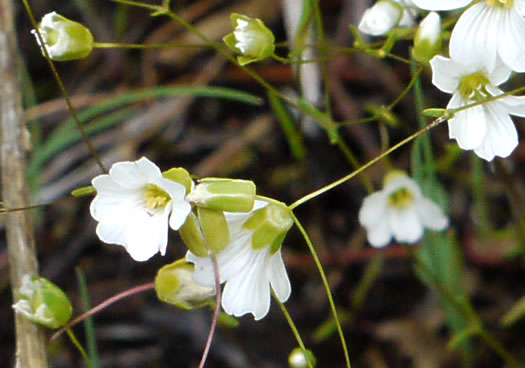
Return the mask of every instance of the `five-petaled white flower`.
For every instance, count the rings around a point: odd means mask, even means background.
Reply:
[[[367,239],[373,247],[383,247],[387,245],[393,236],[397,242],[408,243],[416,243],[423,235],[425,227],[437,231],[444,230],[448,225],[448,219],[439,206],[423,195],[417,183],[401,171],[392,171],[385,177],[383,189],[371,194],[365,198],[359,212],[359,222],[367,230]]]
[[[162,177],[161,170],[153,163],[144,157],[134,162],[120,162],[113,165],[108,174],[97,176],[91,182],[98,193],[90,205],[90,211],[93,218],[99,222],[96,229],[97,236],[106,243],[123,245],[134,260],[138,261],[145,261],[158,252],[164,255],[167,247],[168,225],[176,231],[182,226],[191,210],[191,206],[185,199],[186,191],[185,186]]]
[[[230,234],[230,242],[227,247],[216,255],[221,283],[226,282],[222,297],[222,306],[226,313],[235,316],[241,316],[248,313],[252,314],[256,320],[263,318],[269,311],[271,295],[270,286],[279,300],[283,302],[287,301],[291,293],[291,287],[281,255],[280,245],[286,233],[293,224],[286,206],[281,206],[257,200],[252,211],[248,213],[231,213],[225,212]],[[186,260],[195,264],[193,279],[198,283],[207,286],[215,286],[215,279],[213,265],[210,257],[199,257],[188,251]]]
[[[481,104],[456,113],[448,122],[449,126],[449,138],[456,139],[461,149],[472,150],[480,157],[488,161],[492,160],[496,156],[505,157],[509,156],[518,144],[518,137],[516,129],[509,115],[525,116],[525,97],[507,96],[499,99]],[[490,72],[480,61],[473,61],[468,64],[459,63],[454,60],[440,56],[436,56],[430,62],[433,73],[432,83],[442,91],[453,95],[447,106],[447,110],[457,108],[495,96],[504,94],[497,86],[505,82],[510,77],[510,71],[504,64],[498,63]]]
[[[496,67],[499,58],[507,66],[516,72],[525,72],[525,20],[522,16],[525,12],[525,0],[483,0],[471,6],[461,15],[452,32],[450,43],[450,56],[455,60],[484,60],[489,71]],[[414,4],[422,9],[435,10],[450,10],[465,7],[473,0],[413,0]]]

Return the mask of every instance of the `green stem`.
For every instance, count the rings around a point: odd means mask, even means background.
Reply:
[[[208,47],[208,45],[183,44],[179,43],[150,44],[143,44],[121,43],[114,43],[110,42],[106,43],[100,42],[94,42],[93,47],[103,49],[156,49],[179,48],[199,48]]]
[[[328,299],[333,316],[337,329],[339,335],[345,358],[347,368],[351,368],[350,359],[346,342],[341,325],[333,298],[327,278],[322,265],[317,254],[313,245],[306,231],[292,211],[291,215],[295,223],[305,240],[308,246],[319,272],[325,289],[327,294]]]
[[[75,122],[88,148],[101,170],[105,173],[107,173],[107,169],[102,162],[96,150],[89,139],[84,127],[79,118],[76,109],[73,105],[69,94],[53,62],[50,57],[46,47],[42,47],[41,49],[51,69],[55,79],[66,101],[66,103]],[[36,33],[40,45],[46,45],[40,32],[38,24],[34,16],[31,8],[27,0],[22,0],[31,23]]]
[[[71,329],[67,328],[66,331],[70,339],[82,356],[86,364],[89,368],[93,367],[85,350],[80,343],[74,334]]]
[[[445,118],[438,118],[428,125],[395,145],[375,158],[371,160],[356,170],[344,177],[322,188],[299,199],[288,207],[293,210],[300,205],[312,199],[321,195],[337,186],[346,182],[383,159],[385,157],[407,143],[422,135],[431,129],[445,121]]]
[[[411,80],[403,92],[386,108],[390,111],[408,94],[418,79],[421,74],[423,70],[423,69],[422,65],[413,75],[412,79]]]
[[[293,333],[299,346],[302,350],[306,357],[307,352],[306,348],[301,337],[299,332],[294,323],[292,318],[287,309],[281,301],[280,301],[272,290],[272,295],[275,301],[279,306]],[[309,368],[313,368],[310,361],[308,359],[307,362]]]

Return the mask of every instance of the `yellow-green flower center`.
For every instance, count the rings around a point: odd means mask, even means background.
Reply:
[[[489,94],[486,90],[486,86],[491,83],[485,72],[480,71],[464,76],[460,81],[458,90],[464,99],[472,100],[476,101],[480,101],[487,97]]]
[[[413,195],[409,189],[405,188],[401,188],[396,191],[390,194],[388,198],[388,204],[392,207],[402,208],[406,208],[412,205],[413,203]]]
[[[161,188],[154,184],[147,184],[144,193],[144,197],[147,208],[153,210],[163,208],[165,208],[167,204],[171,201],[171,198],[167,192]]]
[[[496,6],[503,8],[507,8],[508,9],[512,7],[514,2],[514,0],[487,0],[487,5],[491,7]]]

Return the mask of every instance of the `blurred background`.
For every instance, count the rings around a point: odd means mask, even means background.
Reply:
[[[82,61],[55,63],[103,162],[109,167],[114,162],[148,157],[164,170],[181,165],[197,177],[216,176],[249,179],[257,183],[257,193],[289,203],[347,174],[419,128],[418,107],[411,92],[383,119],[365,124],[346,124],[338,128],[350,151],[331,144],[326,134],[315,122],[278,102],[271,106],[266,89],[245,72],[208,47],[196,47],[201,41],[166,17],[152,17],[149,10],[101,0],[76,0],[69,2],[43,0],[31,2],[37,20],[52,10],[89,27],[98,42],[157,44],[171,42],[178,47],[149,50],[97,49]],[[415,145],[409,144],[390,155],[390,163],[373,165],[366,173],[299,207],[295,212],[310,235],[326,271],[343,324],[353,367],[504,367],[501,358],[479,338],[458,335],[471,321],[445,300],[439,288],[416,272],[410,251],[397,243],[379,250],[370,247],[356,217],[369,182],[378,190],[388,166],[414,171]],[[179,236],[171,231],[167,254],[143,263],[134,262],[121,246],[102,244],[95,235],[95,222],[89,214],[90,198],[73,199],[69,192],[90,182],[100,171],[77,130],[48,65],[37,46],[24,8],[17,3],[17,27],[22,66],[20,75],[31,143],[28,172],[34,203],[52,203],[33,212],[41,274],[63,288],[74,303],[76,316],[83,311],[76,271],[85,274],[91,306],[127,289],[153,281],[157,270],[186,254]],[[432,149],[441,190],[451,219],[451,228],[438,238],[427,237],[415,250],[431,244],[435,254],[437,278],[457,296],[470,299],[486,329],[523,362],[525,326],[517,317],[505,325],[502,320],[525,293],[523,255],[525,247],[523,166],[525,162],[525,148],[520,144],[509,159],[483,163],[471,153],[459,150],[442,124],[425,136]],[[348,24],[356,25],[370,2],[363,0],[323,0],[319,4],[323,33],[313,20],[307,43],[313,46],[305,58],[321,61],[296,67],[271,60],[249,65],[259,76],[292,99],[302,96],[337,121],[350,122],[368,116],[377,106],[388,106],[401,94],[412,78],[410,66],[394,59],[380,59],[350,50],[353,40]],[[159,301],[152,290],[116,303],[93,317],[101,367],[196,367],[200,359],[213,313],[209,310],[182,311]],[[316,355],[319,367],[344,367],[344,357],[321,280],[304,240],[294,227],[283,244],[283,254],[292,285],[292,296],[286,304],[308,348]],[[239,319],[240,327],[219,326],[206,367],[285,367],[296,342],[279,308],[273,302],[269,315],[256,323],[250,315]],[[294,31],[302,16],[302,0],[184,1],[172,1],[171,9],[216,42],[232,30],[230,14],[235,12],[262,19],[275,34],[278,54],[285,57],[293,46]],[[5,323],[0,332],[0,366],[12,366],[15,347],[6,248],[5,241],[0,242],[0,319]],[[83,360],[65,335],[49,345],[50,367],[81,367]],[[445,107],[449,97],[432,86],[428,67],[420,75],[425,107]],[[220,95],[198,96],[181,88],[210,86],[233,89],[250,95],[237,98]],[[392,52],[407,59],[412,41],[398,41]],[[290,117],[296,132],[287,136],[282,127]],[[506,90],[523,85],[523,78],[513,78]],[[73,329],[84,344],[83,326]],[[521,134],[523,121],[515,119]]]

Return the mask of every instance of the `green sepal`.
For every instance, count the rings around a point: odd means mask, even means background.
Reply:
[[[269,247],[272,254],[278,251],[288,231],[293,224],[290,209],[283,204],[271,203],[269,205],[254,212],[252,216],[242,225],[244,230],[253,231],[252,238],[252,248],[255,250],[263,249]]]
[[[446,109],[438,108],[430,108],[423,110],[422,114],[426,117],[437,118],[444,116],[447,112],[447,110]]]
[[[189,310],[202,307],[213,303],[213,297],[216,293],[214,288],[201,285],[193,281],[192,277],[194,270],[194,265],[184,260],[186,259],[180,259],[173,263],[162,267],[157,273],[154,284],[158,299],[164,302],[174,305],[180,309]]]
[[[192,211],[188,216],[183,226],[179,229],[179,233],[183,241],[189,250],[193,253],[199,257],[208,257],[210,253],[209,249],[206,244],[206,241],[200,227],[198,218]]]
[[[96,189],[92,186],[88,186],[84,187],[78,188],[71,192],[71,195],[78,198],[79,197],[87,196],[89,195],[93,195],[97,193]]]
[[[224,213],[221,211],[205,208],[197,207],[197,214],[199,221],[201,230],[208,249],[215,253],[222,251],[229,244],[230,236],[228,225]]]
[[[173,168],[163,172],[162,176],[166,179],[173,181],[182,185],[186,188],[186,194],[190,193],[192,189],[193,185],[193,181],[189,173],[186,169],[180,167],[178,168]]]

